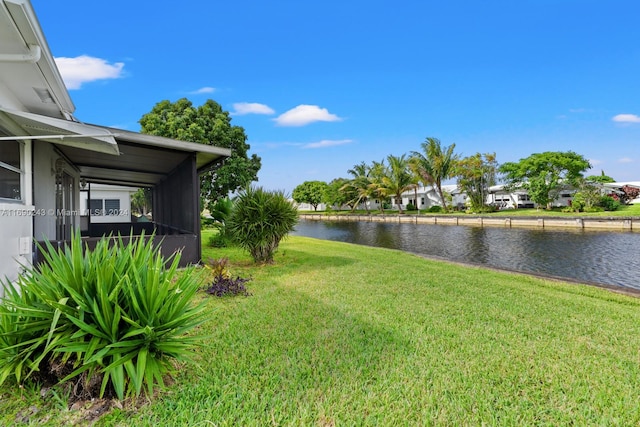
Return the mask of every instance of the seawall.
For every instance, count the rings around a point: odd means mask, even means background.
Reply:
[[[312,220],[377,222],[452,225],[504,227],[511,228],[521,227],[525,228],[576,229],[612,231],[640,231],[640,217],[495,217],[468,215],[445,216],[441,215],[385,214],[366,215],[360,214],[343,214],[339,215],[322,213],[322,214],[305,213],[299,215],[301,219]]]

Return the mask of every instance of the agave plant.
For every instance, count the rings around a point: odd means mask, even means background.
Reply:
[[[13,375],[18,383],[36,372],[42,372],[55,361],[71,366],[71,372],[60,381],[71,380],[81,375],[88,380],[101,379],[100,396],[110,389],[121,399],[126,395],[139,395],[144,389],[151,395],[155,384],[163,385],[163,377],[171,372],[171,359],[187,360],[198,337],[185,334],[204,320],[203,306],[192,303],[199,286],[191,269],[178,272],[179,252],[167,261],[162,256],[150,237],[102,238],[91,252],[83,247],[80,235],[75,234],[66,249],[56,250],[48,243],[44,249],[46,263],[28,269],[15,286],[5,282],[5,296],[0,306],[0,385]]]

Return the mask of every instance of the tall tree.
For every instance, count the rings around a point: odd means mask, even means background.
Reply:
[[[509,187],[514,188],[519,187],[527,190],[532,201],[540,205],[550,208],[551,202],[557,198],[558,191],[564,186],[574,185],[577,179],[582,177],[583,172],[592,167],[589,162],[584,156],[571,151],[566,152],[551,152],[535,153],[517,162],[508,162],[501,165],[499,171],[504,174],[504,179]]]
[[[349,186],[350,180],[343,178],[335,178],[328,184],[324,194],[324,202],[329,206],[335,206],[339,209],[344,205],[348,205],[353,210],[355,206],[353,200],[358,198],[356,190]]]
[[[446,147],[442,147],[440,140],[432,137],[427,137],[424,143],[421,144],[422,152],[412,152],[411,162],[414,172],[421,176],[421,181],[424,186],[433,185],[437,192],[442,204],[443,209],[446,213],[448,209],[442,190],[442,182],[447,179],[453,177],[455,163],[458,156],[454,154],[455,144]]]
[[[294,188],[292,195],[292,198],[298,203],[307,203],[313,206],[315,212],[319,204],[323,202],[328,184],[322,181],[306,181]]]
[[[457,161],[455,171],[458,187],[468,195],[472,211],[477,212],[482,212],[486,204],[486,197],[489,187],[495,184],[496,180],[497,164],[495,153],[487,153],[483,154],[477,153],[475,155],[463,158]]]
[[[389,193],[384,181],[388,173],[388,169],[383,160],[379,162],[373,161],[370,167],[369,174],[369,182],[367,186],[370,198],[375,198],[379,200],[381,213],[384,213],[384,206],[388,200]]]
[[[231,124],[231,119],[228,112],[223,110],[220,104],[210,99],[197,108],[185,97],[173,103],[167,100],[162,101],[155,105],[150,112],[142,116],[139,122],[143,133],[167,137],[189,142],[193,142],[222,147],[231,149],[231,156],[218,168],[206,173],[201,176],[201,199],[205,206],[209,207],[217,200],[248,186],[251,182],[257,180],[257,174],[261,166],[261,159],[256,154],[248,155],[250,146],[247,142],[247,137],[242,127]]]
[[[398,156],[390,155],[386,157],[388,164],[384,175],[382,178],[381,186],[382,193],[386,196],[393,196],[398,207],[399,213],[403,214],[402,205],[402,193],[415,187],[413,177],[409,169],[409,162],[405,155]]]
[[[368,202],[373,193],[373,189],[371,188],[370,167],[364,162],[362,162],[347,171],[352,177],[349,182],[344,185],[341,190],[346,193],[350,194],[349,204],[352,208],[353,211],[358,204],[363,203],[368,214],[369,212]]]

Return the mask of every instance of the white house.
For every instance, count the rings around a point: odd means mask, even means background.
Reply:
[[[442,203],[435,187],[433,186],[421,186],[413,190],[409,190],[403,193],[402,194],[402,199],[403,209],[406,209],[407,205],[411,204],[420,210],[425,210],[430,208],[433,206],[442,206]],[[449,204],[455,208],[460,208],[465,205],[466,195],[462,193],[456,184],[446,184],[441,186],[446,199],[450,198]],[[398,207],[394,204],[396,208]]]
[[[119,185],[93,184],[86,184],[84,189],[81,181],[80,200],[80,208],[81,230],[88,230],[89,223],[130,223],[132,220],[131,198],[132,194],[136,192],[139,188]],[[86,222],[86,227],[81,223]]]
[[[49,240],[60,247],[80,225],[80,182],[152,188],[154,220],[144,232],[155,232],[165,254],[183,247],[183,262],[198,262],[201,252],[200,243],[199,174],[216,166],[230,155],[231,150],[82,123],[74,118],[75,107],[64,84],[29,0],[0,0],[0,242],[0,277],[14,281],[21,271],[20,265],[37,261],[40,253],[33,240]],[[141,232],[140,226],[129,224],[94,224],[86,238],[89,248],[103,234]]]

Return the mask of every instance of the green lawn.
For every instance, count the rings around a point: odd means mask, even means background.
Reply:
[[[254,296],[207,300],[212,318],[198,331],[209,336],[198,356],[200,368],[182,368],[171,386],[148,404],[135,409],[128,405],[103,417],[96,425],[189,425],[194,426],[337,425],[638,425],[640,421],[640,300],[592,287],[548,281],[532,277],[432,261],[401,252],[291,236],[282,244],[274,265],[254,266],[247,255],[236,249],[205,249],[205,257],[230,257],[233,273],[254,278],[247,284]],[[41,410],[31,420],[46,420],[45,425],[58,425],[72,416],[64,407],[64,398],[41,401],[37,390],[22,390],[5,386],[0,392],[0,425],[13,424],[17,413],[34,405]]]

